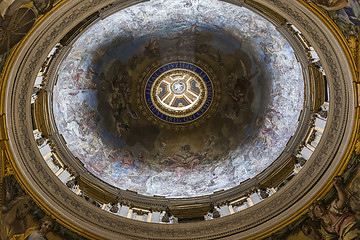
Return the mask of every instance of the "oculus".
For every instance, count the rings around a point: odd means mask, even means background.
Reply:
[[[184,124],[192,122],[205,115],[213,103],[214,89],[212,81],[208,74],[204,70],[192,63],[181,61],[166,64],[155,70],[148,79],[144,91],[144,98],[147,109],[151,112],[153,117],[172,124]]]

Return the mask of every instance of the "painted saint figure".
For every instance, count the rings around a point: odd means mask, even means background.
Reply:
[[[319,201],[312,204],[309,209],[309,216],[314,220],[319,220],[322,232],[326,239],[330,239],[353,240],[360,239],[360,222],[353,213],[349,211],[348,207],[348,203],[349,197],[343,185],[343,178],[340,176],[335,176],[333,180],[334,186],[337,192],[338,197],[328,206],[323,203],[324,202]]]
[[[343,22],[354,25],[359,26],[360,26],[360,8],[359,1],[357,0],[338,0],[332,1],[328,0],[330,1],[316,1],[316,4],[328,11],[336,11],[338,16]]]

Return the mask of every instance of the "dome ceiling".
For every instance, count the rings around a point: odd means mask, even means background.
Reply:
[[[53,108],[57,126],[73,155],[79,159],[90,172],[102,180],[122,189],[128,189],[144,195],[158,195],[168,197],[194,197],[233,187],[261,172],[281,154],[290,138],[295,132],[304,97],[304,86],[301,69],[291,46],[269,21],[247,9],[219,1],[162,1],[158,0],[139,4],[120,11],[92,25],[73,43],[71,50],[61,63],[57,83],[53,90]],[[153,85],[147,96],[152,102],[148,105],[146,91],[150,81]],[[151,110],[153,105],[161,111],[162,116]],[[168,120],[183,117],[186,121]],[[194,115],[203,108],[202,114]]]
[[[34,28],[12,52],[4,69],[1,107],[3,111],[1,132],[4,136],[5,156],[13,167],[20,183],[40,207],[66,227],[92,239],[261,239],[290,223],[304,213],[311,202],[322,197],[328,190],[332,177],[343,171],[352,154],[357,136],[355,132],[358,125],[357,76],[347,44],[320,14],[303,1],[281,0],[233,1],[245,8],[221,2],[185,2],[163,3],[156,1],[140,3],[132,1],[98,0],[58,1],[53,10],[36,21]],[[246,9],[246,7],[264,15],[270,22]],[[176,215],[179,208],[192,216]],[[179,219],[167,225],[170,216]],[[283,33],[291,46],[276,29]],[[213,214],[217,208],[220,218]],[[195,222],[187,223],[186,216]]]

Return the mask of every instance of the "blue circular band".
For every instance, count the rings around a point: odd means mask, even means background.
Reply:
[[[204,115],[210,107],[212,103],[214,95],[213,83],[207,73],[197,66],[193,64],[188,62],[179,61],[175,62],[168,63],[162,66],[153,72],[148,79],[146,83],[145,90],[145,101],[148,108],[157,118],[163,121],[173,124],[184,124],[192,122]],[[151,94],[153,85],[157,78],[164,73],[174,69],[184,69],[192,72],[198,75],[203,81],[207,90],[207,95],[205,103],[202,107],[192,114],[185,117],[181,116],[179,117],[169,116],[165,113],[160,111],[154,104],[152,100]]]

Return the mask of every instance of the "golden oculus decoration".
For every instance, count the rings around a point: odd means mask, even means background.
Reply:
[[[192,63],[181,61],[165,64],[154,71],[147,80],[145,89],[144,90],[144,98],[147,108],[151,113],[152,117],[171,124],[183,124],[190,123],[204,116],[212,105],[214,96],[214,87],[211,79],[207,73],[201,68]]]

